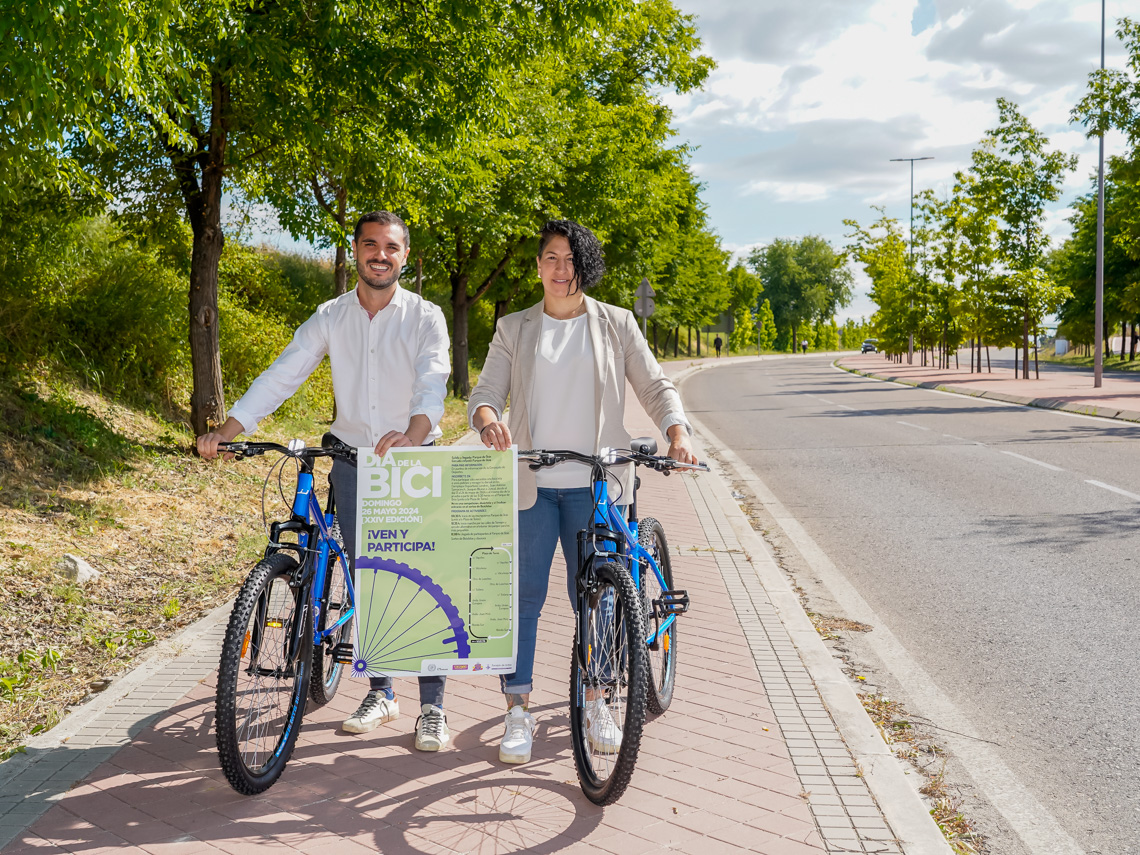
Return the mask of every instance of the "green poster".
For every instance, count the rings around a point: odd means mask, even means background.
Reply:
[[[515,669],[517,610],[517,450],[498,452],[483,448],[393,448],[382,458],[366,447],[358,450],[358,552],[355,569],[356,603],[354,676],[477,673],[511,673]]]

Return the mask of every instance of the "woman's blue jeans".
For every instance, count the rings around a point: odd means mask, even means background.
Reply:
[[[566,589],[572,605],[575,601],[575,577],[577,570],[577,533],[592,523],[594,503],[592,487],[563,489],[539,488],[535,505],[519,512],[519,610],[516,672],[502,677],[502,689],[505,694],[526,694],[532,691],[538,620],[547,595],[550,570],[557,543],[560,539],[567,566]]]

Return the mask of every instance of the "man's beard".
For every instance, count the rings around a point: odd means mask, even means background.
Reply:
[[[359,279],[372,289],[379,290],[384,290],[390,287],[396,283],[402,271],[402,267],[397,267],[393,265],[389,273],[385,276],[377,275],[373,275],[365,263],[357,262],[356,269]]]

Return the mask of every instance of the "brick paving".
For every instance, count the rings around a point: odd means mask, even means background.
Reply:
[[[258,797],[242,797],[229,788],[218,766],[212,730],[216,660],[222,625],[216,620],[178,656],[156,669],[65,741],[41,739],[39,748],[0,767],[0,843],[4,855],[27,852],[242,853],[258,850],[411,853],[597,852],[630,855],[666,850],[703,855],[747,851],[773,854],[901,851],[754,566],[770,557],[746,554],[728,519],[717,475],[665,477],[644,473],[641,514],[661,519],[670,539],[677,585],[688,588],[694,604],[680,625],[677,689],[671,710],[647,723],[636,774],[619,804],[603,809],[588,803],[578,787],[570,748],[566,697],[572,621],[561,580],[565,566],[557,557],[540,631],[532,709],[539,721],[533,761],[509,768],[496,760],[504,706],[494,678],[451,678],[446,703],[453,744],[437,755],[412,751],[415,688],[410,679],[396,682],[404,704],[401,718],[363,736],[345,734],[337,727],[363,696],[363,683],[346,679],[333,704],[309,711],[291,763],[277,785]],[[650,433],[644,412],[631,413],[630,428]]]

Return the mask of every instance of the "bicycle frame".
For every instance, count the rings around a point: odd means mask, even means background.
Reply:
[[[593,561],[588,561],[587,542],[592,542],[594,547],[592,557],[613,558],[627,568],[637,589],[641,588],[642,561],[653,572],[661,589],[668,587],[657,563],[650,553],[640,544],[636,511],[636,486],[628,522],[609,498],[608,487],[604,474],[599,479],[596,472],[592,482],[594,505],[592,528],[578,533],[578,583],[580,588],[591,588],[590,572]],[[652,627],[648,626],[650,615],[646,615],[647,630],[646,645],[654,645],[676,620],[677,614],[668,614],[664,620]],[[619,540],[623,543],[620,551],[617,544]]]
[[[315,649],[355,616],[355,590],[347,556],[333,538],[330,529],[334,517],[333,498],[331,494],[327,509],[322,510],[313,489],[314,479],[311,463],[303,461],[298,477],[291,518],[285,522],[273,523],[270,528],[270,541],[266,550],[267,556],[281,550],[297,551],[300,562],[297,579],[292,583],[294,587],[299,587],[312,570],[309,605],[313,616],[313,640]],[[324,590],[329,561],[330,550],[334,550],[344,577],[350,606],[335,624],[323,630],[318,629],[322,605],[319,597]],[[294,655],[300,640],[300,634],[304,621],[299,621],[292,641]],[[283,532],[294,532],[298,538],[296,544],[280,541]],[[308,547],[315,537],[315,548]]]

